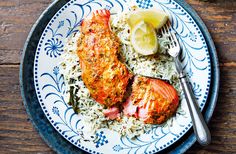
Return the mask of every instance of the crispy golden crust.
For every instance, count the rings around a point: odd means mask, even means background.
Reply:
[[[119,45],[119,39],[115,35],[110,29],[109,25],[110,11],[105,10],[95,12],[91,19],[86,19],[82,22],[81,31],[81,36],[78,42],[78,46],[77,55],[79,56],[82,73],[82,78],[86,86],[89,90],[91,95],[96,101],[109,107],[113,106],[114,104],[122,102],[127,85],[132,75],[130,75],[125,65],[120,62],[117,57]]]
[[[152,79],[144,77],[135,77],[135,79],[132,88],[132,93],[130,97],[127,101],[124,106],[124,108],[130,107],[128,108],[131,108],[128,110],[125,109],[125,114],[129,116],[134,116],[142,120],[146,123],[153,124],[160,124],[164,122],[175,113],[179,102],[179,100],[177,92],[174,88],[174,87],[167,83],[163,81],[156,79]],[[131,109],[132,108],[134,108],[132,113],[128,111]]]

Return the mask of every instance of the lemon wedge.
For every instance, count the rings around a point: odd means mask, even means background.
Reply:
[[[131,32],[131,42],[135,51],[143,55],[150,55],[156,53],[158,49],[158,40],[155,29],[152,25],[143,21],[140,21],[140,22],[135,25],[137,26],[134,26]]]
[[[128,23],[131,28],[131,29],[135,27],[138,22],[143,21],[147,23],[152,24],[152,25],[155,29],[159,29],[160,28],[167,22],[168,18],[168,14],[167,14],[162,11],[151,9],[147,9],[149,10],[138,10],[133,12],[128,18]]]

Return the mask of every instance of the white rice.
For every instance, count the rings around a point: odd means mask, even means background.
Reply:
[[[82,80],[81,75],[81,71],[79,63],[79,59],[76,53],[77,43],[76,43],[79,38],[79,33],[72,35],[68,41],[64,48],[63,61],[60,65],[60,73],[64,75],[66,86],[67,93],[65,101],[69,102],[70,96],[70,87],[74,87],[73,92],[76,95],[74,99],[77,107],[76,109],[83,118],[82,118],[86,124],[87,128],[93,135],[96,131],[101,128],[107,128],[116,131],[122,135],[126,135],[131,138],[140,135],[144,133],[150,129],[152,125],[142,123],[144,122],[132,117],[126,117],[121,114],[121,121],[110,120],[105,117],[103,113],[103,106],[99,104],[91,98],[88,90],[85,86]],[[112,16],[111,28],[117,35],[121,41],[121,52],[125,58],[125,62],[129,69],[136,74],[144,74],[142,75],[157,77],[162,79],[167,80],[179,91],[180,91],[177,72],[176,72],[174,63],[172,58],[166,53],[165,46],[167,42],[165,36],[162,36],[159,40],[160,47],[159,51],[156,55],[150,56],[142,56],[135,52],[130,42],[130,30],[127,21],[128,11],[123,13]]]

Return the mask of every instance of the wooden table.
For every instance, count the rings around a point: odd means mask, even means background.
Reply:
[[[0,153],[54,153],[43,141],[33,127],[29,120],[22,102],[19,85],[19,66],[23,45],[30,30],[33,24],[39,16],[42,11],[50,4],[50,0],[0,0]],[[203,147],[196,143],[194,146],[189,149],[187,153],[236,153],[236,69],[236,1],[232,0],[212,0],[212,2],[207,2],[196,0],[186,0],[197,12],[203,20],[208,28],[212,36],[216,46],[220,63],[221,77],[219,98],[213,117],[209,124],[210,130],[212,134],[212,142],[209,146]]]

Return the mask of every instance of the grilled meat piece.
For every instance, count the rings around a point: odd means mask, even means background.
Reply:
[[[83,20],[81,26],[81,35],[77,43],[78,47],[77,54],[80,60],[80,64],[82,71],[82,78],[86,86],[89,90],[92,97],[99,103],[109,107],[122,102],[129,80],[133,76],[128,71],[124,64],[120,62],[118,58],[119,46],[120,45],[118,37],[111,31],[109,23],[110,13],[108,10],[99,10],[94,12],[91,17]]]
[[[123,105],[124,109],[123,111],[125,115],[129,116],[133,116],[142,120],[146,123],[151,124],[160,124],[164,122],[175,113],[178,106],[179,100],[177,91],[175,90],[173,86],[161,80],[142,77],[137,76],[136,78],[135,76],[134,82],[132,86],[132,93],[131,95]]]

